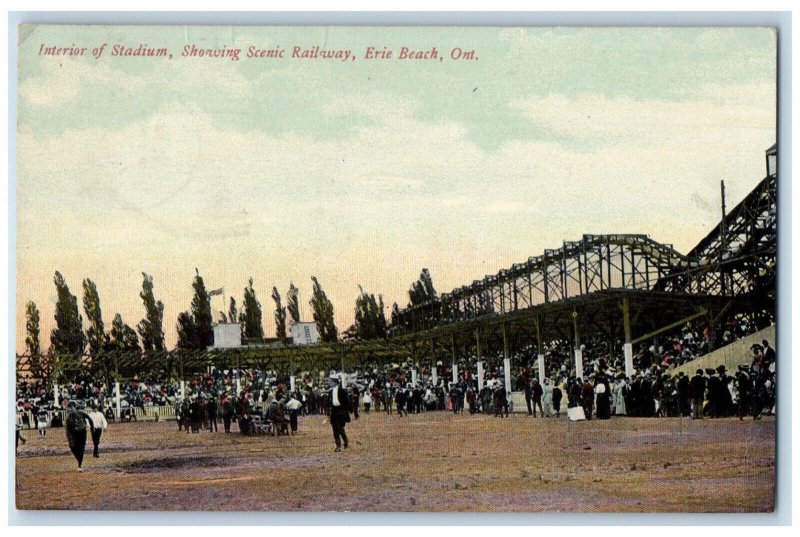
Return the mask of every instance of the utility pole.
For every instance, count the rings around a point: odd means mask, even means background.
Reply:
[[[726,223],[725,187],[724,180],[723,179],[720,183],[721,189],[721,208],[722,216],[720,224],[720,243],[719,266],[721,289],[721,295],[727,295],[727,284],[724,270],[722,265],[723,263],[723,255],[727,247],[725,235],[727,226]]]

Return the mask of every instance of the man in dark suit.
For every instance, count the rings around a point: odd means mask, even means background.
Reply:
[[[690,391],[692,399],[692,415],[693,419],[701,419],[703,412],[703,404],[705,396],[706,382],[702,369],[697,369],[696,373],[692,378],[690,382]]]
[[[346,450],[348,447],[348,440],[345,429],[346,423],[350,422],[350,416],[351,408],[349,395],[341,385],[341,381],[337,381],[337,383],[331,390],[329,397],[330,417],[330,421],[336,446],[334,452],[340,452],[343,444]]]
[[[767,365],[775,361],[776,357],[775,349],[771,348],[769,343],[766,339],[762,341],[764,359]]]
[[[212,395],[207,404],[206,409],[209,425],[209,432],[217,432],[218,405],[218,401],[215,395]]]

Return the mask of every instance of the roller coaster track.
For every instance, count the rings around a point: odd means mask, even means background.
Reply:
[[[564,242],[560,249],[547,249],[540,255],[428,301],[405,308],[396,315],[393,329],[396,334],[410,333],[492,315],[505,315],[516,311],[610,289],[650,290],[692,295],[748,296],[757,298],[766,308],[774,308],[777,223],[776,188],[777,176],[773,174],[766,177],[705,237],[686,256],[678,252],[671,245],[658,243],[645,235],[584,235],[580,241]]]

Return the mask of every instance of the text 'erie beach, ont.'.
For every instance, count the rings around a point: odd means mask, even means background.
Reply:
[[[407,47],[369,46],[357,51],[351,49],[327,48],[318,45],[306,46],[294,45],[287,47],[276,46],[267,48],[254,45],[243,47],[211,47],[189,44],[182,46],[175,56],[170,48],[154,46],[144,43],[133,45],[104,43],[93,47],[83,47],[73,43],[67,46],[41,42],[39,49],[39,56],[72,57],[91,57],[98,59],[105,57],[134,58],[155,58],[171,60],[175,57],[182,58],[196,58],[225,59],[233,61],[244,59],[283,60],[321,60],[345,62],[351,62],[357,59],[367,60],[428,61],[478,61],[478,53],[473,48],[451,47],[441,50],[435,46],[420,48]]]

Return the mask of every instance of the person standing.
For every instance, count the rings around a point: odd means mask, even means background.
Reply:
[[[232,420],[235,414],[234,407],[230,397],[225,394],[222,400],[222,412],[224,428],[224,433],[230,433],[230,429]]]
[[[26,442],[25,437],[22,437],[22,432],[24,425],[23,426],[22,414],[18,411],[16,414],[16,434],[15,449],[17,449],[21,440],[24,446]]]
[[[533,394],[529,377],[527,369],[521,374],[518,382],[523,387],[524,393],[527,409],[529,415],[535,415],[532,409],[532,398]]]
[[[94,431],[94,424],[88,414],[78,409],[75,401],[68,403],[65,431],[70,449],[78,464],[78,471],[83,472],[82,465],[87,437],[86,426],[89,422],[90,430]]]
[[[739,419],[743,420],[744,416],[747,415],[751,408],[751,404],[753,385],[745,370],[741,366],[737,375],[738,401],[737,407]]]
[[[406,403],[406,393],[402,388],[398,388],[394,399],[396,403],[398,416],[403,417]]]
[[[88,415],[95,426],[92,430],[93,454],[93,458],[99,458],[99,445],[102,432],[108,429],[108,425],[107,420],[101,411],[99,411],[96,405],[92,405],[92,411]]]
[[[298,395],[296,393],[292,393],[289,401],[286,405],[286,409],[289,411],[289,415],[291,434],[295,434],[298,429],[298,418],[302,405]]]
[[[681,371],[678,376],[677,385],[679,404],[680,417],[686,417],[691,414],[690,395],[690,379]]]
[[[44,407],[40,407],[37,421],[37,425],[38,431],[40,436],[44,437],[47,433],[47,429],[49,425],[48,420],[48,413]]]
[[[581,406],[581,392],[582,394],[583,383],[581,378],[571,378],[568,384],[567,390],[568,400],[568,408],[573,408]]]
[[[473,386],[468,386],[466,391],[465,398],[469,407],[469,414],[474,415],[477,409],[476,400],[476,394],[472,387]]]
[[[715,418],[719,417],[720,405],[720,395],[721,381],[716,375],[716,371],[712,368],[707,368],[705,373],[709,376],[706,384],[708,395],[708,404],[707,413],[711,418]]]
[[[351,408],[355,419],[359,419],[359,412],[360,394],[359,390],[357,386],[353,386],[351,396]]]
[[[776,354],[774,349],[770,346],[769,342],[765,339],[766,340],[762,340],[762,346],[763,348],[762,353],[764,357],[764,360],[767,366],[772,363],[776,361]]]
[[[508,403],[506,390],[503,384],[499,383],[495,389],[494,394],[495,417],[508,418],[509,414],[508,409]]]
[[[702,419],[703,405],[706,387],[706,380],[701,369],[697,369],[695,374],[690,381],[690,392],[692,399],[692,419]]]
[[[369,389],[366,389],[364,392],[363,398],[362,400],[364,408],[364,414],[368,414],[370,410],[372,402],[372,397],[371,397]]]
[[[599,419],[609,419],[611,414],[611,398],[610,389],[607,380],[603,375],[595,378],[595,385],[594,389],[596,396],[596,417]]]
[[[626,400],[628,388],[624,375],[620,374],[614,387],[614,415],[621,416],[627,415]]]
[[[484,380],[484,385],[479,394],[480,396],[482,413],[489,414],[490,412],[492,397],[492,392],[488,385],[488,381]]]
[[[541,417],[545,417],[545,415],[542,404],[542,399],[544,391],[538,379],[534,378],[532,382],[532,389],[531,387],[532,397],[533,417],[536,417],[536,410],[538,406],[540,413]]]
[[[393,388],[388,382],[383,393],[384,401],[383,400],[385,410],[387,414],[392,415],[393,399]]]
[[[334,452],[340,452],[342,448],[342,442],[345,450],[349,444],[345,428],[347,423],[350,422],[350,399],[349,395],[341,385],[339,380],[332,389],[329,396],[330,402],[330,421],[336,446]]]
[[[563,394],[558,384],[554,384],[552,392],[552,397],[553,409],[556,417],[560,417],[560,411]]]
[[[577,383],[581,386],[580,391],[580,402],[587,420],[591,420],[593,411],[594,401],[594,388],[588,378],[584,383],[579,377]]]
[[[544,392],[543,397],[544,414],[547,418],[553,415],[553,387],[549,378],[545,378],[543,388]]]
[[[218,418],[218,400],[216,396],[212,395],[208,401],[206,409],[208,417],[209,427],[210,432],[218,432],[217,420]]]

